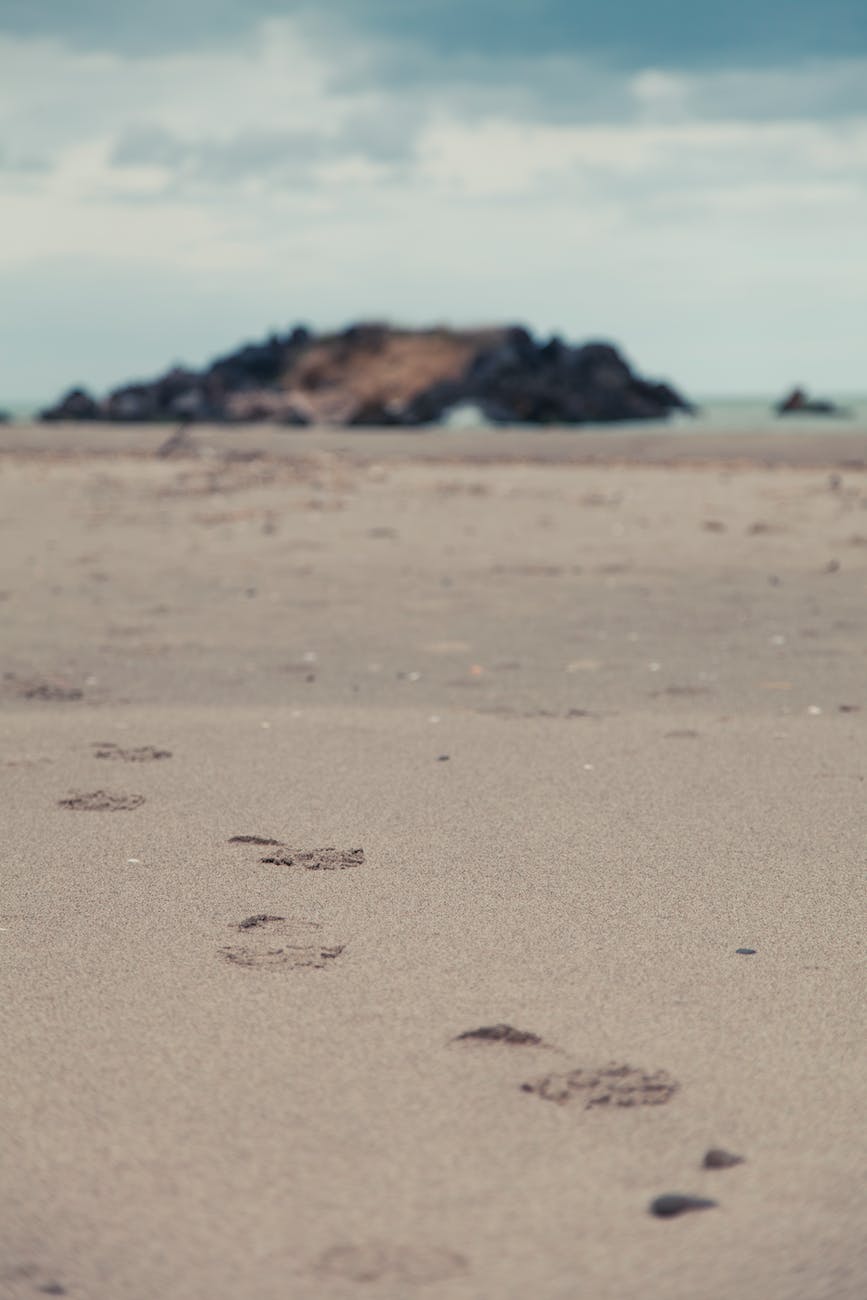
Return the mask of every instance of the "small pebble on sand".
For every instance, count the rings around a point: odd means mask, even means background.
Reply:
[[[726,1169],[744,1163],[745,1157],[727,1151],[721,1148],[711,1148],[705,1154],[703,1160],[703,1167],[707,1169]]]
[[[659,1196],[652,1201],[648,1210],[657,1217],[668,1218],[676,1217],[684,1213],[716,1207],[718,1203],[712,1199],[677,1193],[670,1193]]]

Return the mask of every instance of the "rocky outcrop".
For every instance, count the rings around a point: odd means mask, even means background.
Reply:
[[[446,420],[455,409],[472,408],[490,423],[572,424],[664,418],[674,411],[693,409],[672,387],[637,376],[613,345],[597,342],[574,347],[555,337],[541,343],[521,326],[468,330],[406,330],[369,322],[335,334],[316,336],[302,327],[241,348],[198,372],[177,366],[155,380],[121,386],[99,402],[82,389],[74,389],[40,417],[46,420],[160,421],[171,420],[236,422],[269,421],[293,425],[326,424],[349,426],[416,426]]]

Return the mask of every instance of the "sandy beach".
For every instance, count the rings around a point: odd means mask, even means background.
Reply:
[[[722,439],[628,433],[323,434],[195,429],[179,455],[155,455],[171,429],[0,430],[2,896],[0,1296],[21,1300],[49,1293],[81,1300],[733,1300],[864,1300],[867,1284],[864,856],[867,825],[867,438],[862,434]],[[660,1217],[650,1203],[672,1192],[714,1204]],[[703,1167],[713,1147],[744,1158],[727,1168]]]

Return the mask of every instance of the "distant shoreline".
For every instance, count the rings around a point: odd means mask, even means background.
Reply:
[[[490,463],[689,465],[762,465],[867,470],[867,424],[842,429],[827,420],[819,432],[811,422],[781,421],[779,429],[700,432],[692,421],[672,426],[566,427],[447,430],[441,427],[364,429],[322,428],[291,429],[277,425],[192,425],[189,432],[192,456],[293,458],[335,454],[357,463],[412,460],[441,462]],[[154,456],[172,431],[167,424],[10,423],[0,426],[0,454],[66,457],[117,455]]]

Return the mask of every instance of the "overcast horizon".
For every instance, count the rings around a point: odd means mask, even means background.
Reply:
[[[863,393],[867,267],[867,8],[859,1],[746,3],[698,15],[687,0],[597,7],[563,0],[400,3],[396,0],[321,0],[318,5],[271,0],[156,0],[147,8],[103,0],[0,0],[0,293],[4,341],[0,364],[0,406],[47,402],[78,382],[98,391],[161,371],[177,360],[193,365],[299,321],[315,328],[338,328],[359,319],[392,319],[401,324],[520,322],[541,333],[614,341],[644,375],[667,379],[688,394],[776,394],[798,382],[824,394]]]

